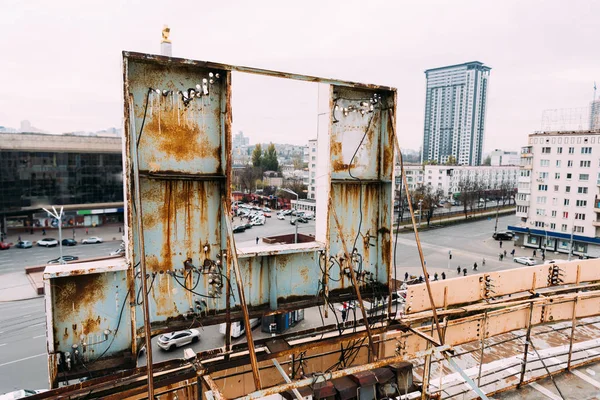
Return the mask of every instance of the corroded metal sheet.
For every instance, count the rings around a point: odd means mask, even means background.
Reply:
[[[49,353],[54,354],[79,351],[80,360],[72,353],[73,364],[77,365],[81,361],[92,366],[96,359],[109,349],[111,355],[131,351],[131,324],[128,300],[129,291],[126,271],[116,271],[114,272],[94,273],[53,278],[46,277],[50,282],[50,292],[46,295],[51,304],[51,319],[48,326],[52,331],[53,342],[48,344]]]
[[[556,264],[546,264],[485,273],[440,281],[431,282],[432,293],[436,307],[453,306],[471,303],[490,298],[556,286],[581,282],[593,282],[600,281],[600,261],[596,259],[582,260],[560,262]],[[409,285],[407,293],[407,305],[406,312],[409,314],[431,309],[425,284],[418,285]],[[491,289],[486,293],[486,287]]]

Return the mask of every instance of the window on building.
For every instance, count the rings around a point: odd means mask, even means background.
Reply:
[[[577,200],[576,203],[576,207],[586,207],[587,205],[587,201],[585,200]]]
[[[556,160],[556,167],[559,168],[561,167],[561,160]]]
[[[592,152],[592,147],[582,147],[581,150],[581,154],[591,154]]]
[[[311,158],[311,161],[315,161],[316,159],[315,155],[314,157],[313,155]]]
[[[585,214],[583,213],[576,213],[575,215],[575,219],[578,220],[585,220]]]
[[[543,154],[547,154],[551,153],[551,148],[549,147],[542,147],[542,152]]]
[[[566,212],[563,212],[563,219],[568,219],[568,212],[564,211]]]
[[[571,167],[573,166],[573,162],[572,160],[568,160],[567,165],[567,167]]]
[[[555,205],[559,204],[558,203],[558,198],[553,198],[552,204]]]
[[[555,230],[556,228],[556,224],[554,223],[550,223],[550,228],[551,230]]]
[[[316,148],[314,146],[312,149],[312,152],[316,152]]]
[[[542,160],[544,159],[540,160],[540,166],[543,167],[548,167],[549,165],[549,160]]]
[[[536,215],[540,216],[544,216],[545,214],[545,210],[543,209],[536,209]]]
[[[546,196],[539,196],[536,198],[536,202],[539,204],[545,204],[546,202]]]
[[[587,194],[588,192],[588,188],[586,187],[578,187],[578,194]]]
[[[538,175],[539,173],[539,178],[542,179],[546,179],[548,176],[548,172],[539,172]]]
[[[570,199],[564,199],[563,205],[566,206],[568,206],[570,203]]]
[[[544,225],[545,225],[543,221],[535,221],[535,227],[544,227]]]
[[[579,180],[582,181],[588,181],[589,179],[589,174],[579,174]]]
[[[572,179],[572,173],[567,173],[566,178],[568,180]]]
[[[555,173],[555,179],[560,179],[560,173]]]
[[[590,167],[591,165],[591,161],[587,160],[583,160],[581,161],[580,162],[580,167]]]
[[[538,185],[538,190],[541,191],[547,191],[548,187],[548,185]]]
[[[562,232],[566,232],[567,230],[567,226],[566,224],[562,224],[561,226],[561,230]]]
[[[574,147],[569,147],[568,152],[570,154],[574,154]]]
[[[554,185],[554,190],[555,192],[559,191],[559,185]]]
[[[574,231],[577,233],[584,233],[584,227],[582,226],[574,226]]]
[[[557,216],[557,212],[556,210],[552,210],[551,215],[552,217],[556,217]]]
[[[557,150],[557,154],[562,154],[562,147],[558,147]]]

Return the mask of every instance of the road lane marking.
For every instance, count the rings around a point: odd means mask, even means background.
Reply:
[[[45,322],[41,322],[43,323],[39,323],[32,325],[29,326],[31,327],[44,325],[47,323]]]
[[[30,317],[32,315],[30,314],[26,314],[28,315],[23,315],[22,318]]]
[[[0,344],[0,347],[7,345],[7,343],[2,343],[4,344]]]
[[[0,364],[0,368],[1,367],[9,365],[23,361],[47,355],[46,353],[42,353],[19,359],[15,360]]]
[[[34,336],[33,339],[41,338],[44,337],[45,339],[46,335],[45,334],[43,335]]]

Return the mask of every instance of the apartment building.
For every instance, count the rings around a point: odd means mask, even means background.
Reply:
[[[307,199],[316,199],[316,174],[317,152],[317,139],[311,139],[308,143],[308,153],[305,158],[308,165],[308,183],[307,181],[308,190]]]
[[[566,253],[572,248],[573,254],[600,257],[600,217],[600,206],[598,202],[598,187],[600,183],[600,130],[592,131],[560,132],[544,132],[529,135],[528,145],[522,148],[516,201],[517,207],[517,216],[521,218],[521,224],[508,228],[519,233],[518,244],[528,247],[537,248]]]
[[[487,189],[491,190],[498,189],[505,187],[516,188],[519,170],[519,166],[459,166],[437,165],[405,165],[404,167],[407,179],[407,183],[410,190],[414,190],[421,185],[427,185],[436,190],[441,189],[448,198],[460,192],[460,182],[467,180],[478,183]],[[398,190],[400,188],[401,176],[400,166],[396,166],[396,185]]]

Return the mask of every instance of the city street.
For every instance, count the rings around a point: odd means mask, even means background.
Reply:
[[[42,297],[24,301],[0,303],[0,393],[19,388],[47,388],[44,304]],[[501,263],[498,259],[499,242],[492,239],[495,218],[419,232],[430,275],[445,271],[450,279],[456,276],[456,266],[467,267],[469,275],[473,273],[472,268],[474,262],[478,263],[481,272],[520,267],[510,257]],[[416,276],[420,275],[419,257],[412,233],[399,234],[396,257],[398,279],[403,279],[405,272]],[[182,356],[185,347],[192,347],[195,351],[223,346],[223,335],[218,332],[218,326],[198,327],[202,335],[199,343],[174,350],[169,353],[154,347],[155,362]],[[255,245],[255,238],[293,232],[295,227],[289,223],[289,218],[282,221],[271,217],[266,224],[235,235],[238,246]],[[36,264],[58,256],[58,248],[34,248],[32,249],[13,249],[0,253],[0,256],[10,256],[20,260],[15,263],[21,265],[32,258],[23,258],[22,254],[36,255]],[[82,257],[107,254],[118,246],[118,241],[94,245],[78,245],[64,252]],[[293,328],[299,330],[321,325],[321,319],[317,308],[305,310],[305,319]],[[499,218],[498,229],[503,231],[507,225],[517,223],[518,217],[512,215]],[[315,221],[299,225],[299,233],[313,233]],[[256,338],[269,336],[258,327],[252,332]],[[531,255],[531,251],[516,247],[516,255]],[[504,242],[504,248],[510,253],[513,247],[512,242]],[[331,312],[326,324],[336,322]],[[452,251],[452,259],[449,264],[448,250]],[[485,267],[480,266],[483,258],[487,259]],[[565,255],[553,256],[551,258],[565,258]],[[232,342],[246,340],[242,337]],[[6,264],[2,262],[2,269],[6,268]],[[237,218],[233,225],[240,223]],[[16,268],[14,260],[11,268]]]

